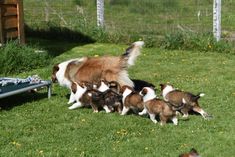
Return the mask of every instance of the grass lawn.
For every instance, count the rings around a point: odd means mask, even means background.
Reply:
[[[158,84],[168,82],[181,89],[195,93],[202,92],[206,94],[199,102],[208,113],[212,114],[214,118],[210,121],[202,119],[201,115],[191,114],[188,121],[180,117],[178,127],[169,122],[166,126],[155,125],[150,119],[132,114],[125,116],[121,116],[116,113],[107,114],[103,111],[98,113],[92,113],[92,109],[85,108],[69,111],[67,105],[69,90],[56,84],[53,85],[53,93],[52,98],[48,101],[46,91],[43,90],[36,94],[26,93],[14,96],[0,100],[0,156],[4,157],[17,156],[108,156],[144,156],[175,157],[181,153],[189,150],[194,146],[203,157],[219,157],[234,156],[235,152],[235,74],[235,55],[227,54],[195,52],[191,51],[171,51],[161,50],[157,48],[143,48],[142,54],[138,59],[136,65],[130,68],[129,73],[131,78],[146,80],[156,85],[158,88],[157,94],[159,95],[159,89]],[[67,43],[52,43],[57,46],[56,50],[63,48],[64,52],[57,55],[53,51],[53,47],[50,43],[44,42],[54,56],[53,63],[44,68],[35,70],[17,75],[17,77],[26,77],[30,75],[37,74],[44,79],[50,79],[52,64],[76,57],[100,55],[108,54],[113,55],[120,55],[128,45],[101,44],[97,43],[93,44],[83,45]]]

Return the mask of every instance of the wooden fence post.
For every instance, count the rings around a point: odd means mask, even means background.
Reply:
[[[219,41],[221,37],[221,0],[214,0],[213,5],[213,32],[214,36],[216,39],[216,41]]]
[[[103,29],[104,25],[104,0],[97,0],[97,25],[98,27],[102,27]]]

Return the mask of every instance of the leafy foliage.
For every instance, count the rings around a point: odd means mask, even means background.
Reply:
[[[49,62],[49,58],[50,58],[47,52],[45,51],[36,49],[35,47],[23,45],[19,45],[17,41],[11,41],[7,43],[7,44],[0,48],[0,55],[1,53],[0,62],[1,67],[0,70],[0,74],[6,74],[4,75],[15,73],[19,73],[32,70],[38,68],[46,66]]]

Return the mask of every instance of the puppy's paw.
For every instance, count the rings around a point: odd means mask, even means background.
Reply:
[[[98,113],[99,111],[98,110],[94,110],[93,113]]]

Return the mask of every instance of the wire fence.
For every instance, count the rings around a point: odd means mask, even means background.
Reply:
[[[208,32],[212,32],[213,26],[213,0],[182,0],[178,1],[170,0],[105,0],[105,30],[111,34],[122,34],[128,36],[151,36],[160,37],[168,33],[173,33],[179,31],[186,31],[198,33]],[[24,0],[24,7],[25,21],[28,26],[33,28],[44,29],[50,26],[64,27],[86,33],[92,30],[96,27],[96,0]],[[222,26],[222,37],[234,37],[235,21],[235,0],[223,0],[222,5],[222,16],[221,20]]]

